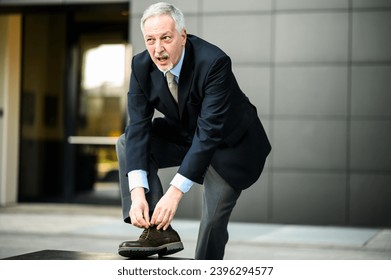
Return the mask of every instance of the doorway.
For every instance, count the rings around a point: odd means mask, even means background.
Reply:
[[[129,24],[129,3],[121,4],[113,4],[36,7],[32,10],[27,9],[23,14],[23,36],[21,113],[21,133],[19,179],[19,201],[37,201],[118,204],[119,200],[118,179],[114,140],[124,129],[126,118],[126,96],[128,84],[131,50],[128,40]]]
[[[74,134],[68,137],[68,144],[75,146],[68,149],[75,152],[75,181],[76,189],[74,201],[80,203],[106,203],[110,200],[119,202],[118,171],[118,164],[115,149],[116,139],[123,133],[126,120],[126,95],[130,70],[130,62],[131,49],[128,43],[124,41],[120,33],[93,32],[93,34],[83,33],[79,35],[79,44],[80,53],[76,56],[80,58],[77,63],[80,70],[77,78],[77,93],[72,106],[76,108]]]

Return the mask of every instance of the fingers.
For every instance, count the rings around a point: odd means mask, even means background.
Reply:
[[[149,211],[148,206],[145,210],[144,208],[144,219],[146,222],[148,226],[145,228],[147,228],[151,225],[150,222]]]
[[[141,228],[148,228],[149,226],[149,222],[141,215],[134,215],[131,217],[131,221],[134,226]]]
[[[166,230],[171,223],[174,217],[175,214],[176,213],[167,209],[165,210],[161,208],[155,208],[155,210],[152,216],[151,223],[151,224],[156,225],[157,229],[159,230],[161,229]]]
[[[137,189],[132,191],[132,204],[130,212],[130,218],[133,225],[139,227],[143,228],[147,228],[152,225],[156,225],[158,230],[162,229],[165,230],[168,228],[172,221],[176,212],[179,202],[183,195],[183,193],[178,189],[172,186],[171,186],[163,197],[160,199],[155,208],[151,220],[149,214],[149,209],[147,201],[145,199],[144,192],[140,192],[144,199],[142,199],[138,196]]]
[[[131,208],[129,212],[129,216],[131,220],[131,222],[134,226],[142,228],[147,228],[150,226],[149,211],[149,207],[145,197],[145,191],[144,189],[140,187],[141,188],[134,188],[131,192],[131,199],[132,203]]]
[[[141,208],[137,207],[132,207],[130,211],[130,216],[131,222],[134,226],[142,228],[147,228],[150,226],[149,217],[149,211],[148,207]]]

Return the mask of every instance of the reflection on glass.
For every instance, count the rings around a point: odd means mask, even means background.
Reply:
[[[111,88],[119,88],[123,86],[125,78],[125,45],[121,44],[107,44],[105,45],[101,45],[95,48],[88,50],[85,54],[82,85],[84,90],[93,90],[105,86]]]
[[[118,136],[124,131],[124,124],[126,107],[127,79],[128,81],[129,70],[127,65],[130,54],[130,47],[126,44],[100,44],[92,39],[87,39],[82,46],[82,56],[80,89],[78,111],[77,132],[77,136],[112,137]],[[94,187],[101,186],[103,182],[113,181],[113,174],[118,169],[117,159],[114,146],[97,145],[86,145],[84,148],[84,154],[95,158],[97,175],[97,181]],[[118,179],[115,175],[114,179]]]
[[[103,44],[86,50],[83,55],[82,73],[79,111],[78,136],[119,136],[123,129],[124,109],[124,99],[126,96],[126,68],[127,48],[125,44]]]

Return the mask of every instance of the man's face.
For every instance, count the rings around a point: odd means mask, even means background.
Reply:
[[[144,23],[144,38],[146,46],[152,60],[161,71],[167,71],[173,68],[178,62],[180,58],[186,42],[186,31],[184,30],[179,34],[175,27],[175,22],[169,15],[162,15],[160,16],[154,16],[147,19]]]

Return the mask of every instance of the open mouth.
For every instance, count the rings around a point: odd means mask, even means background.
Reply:
[[[156,57],[156,58],[159,62],[163,62],[167,61],[169,57],[168,54],[163,54],[160,56]]]

